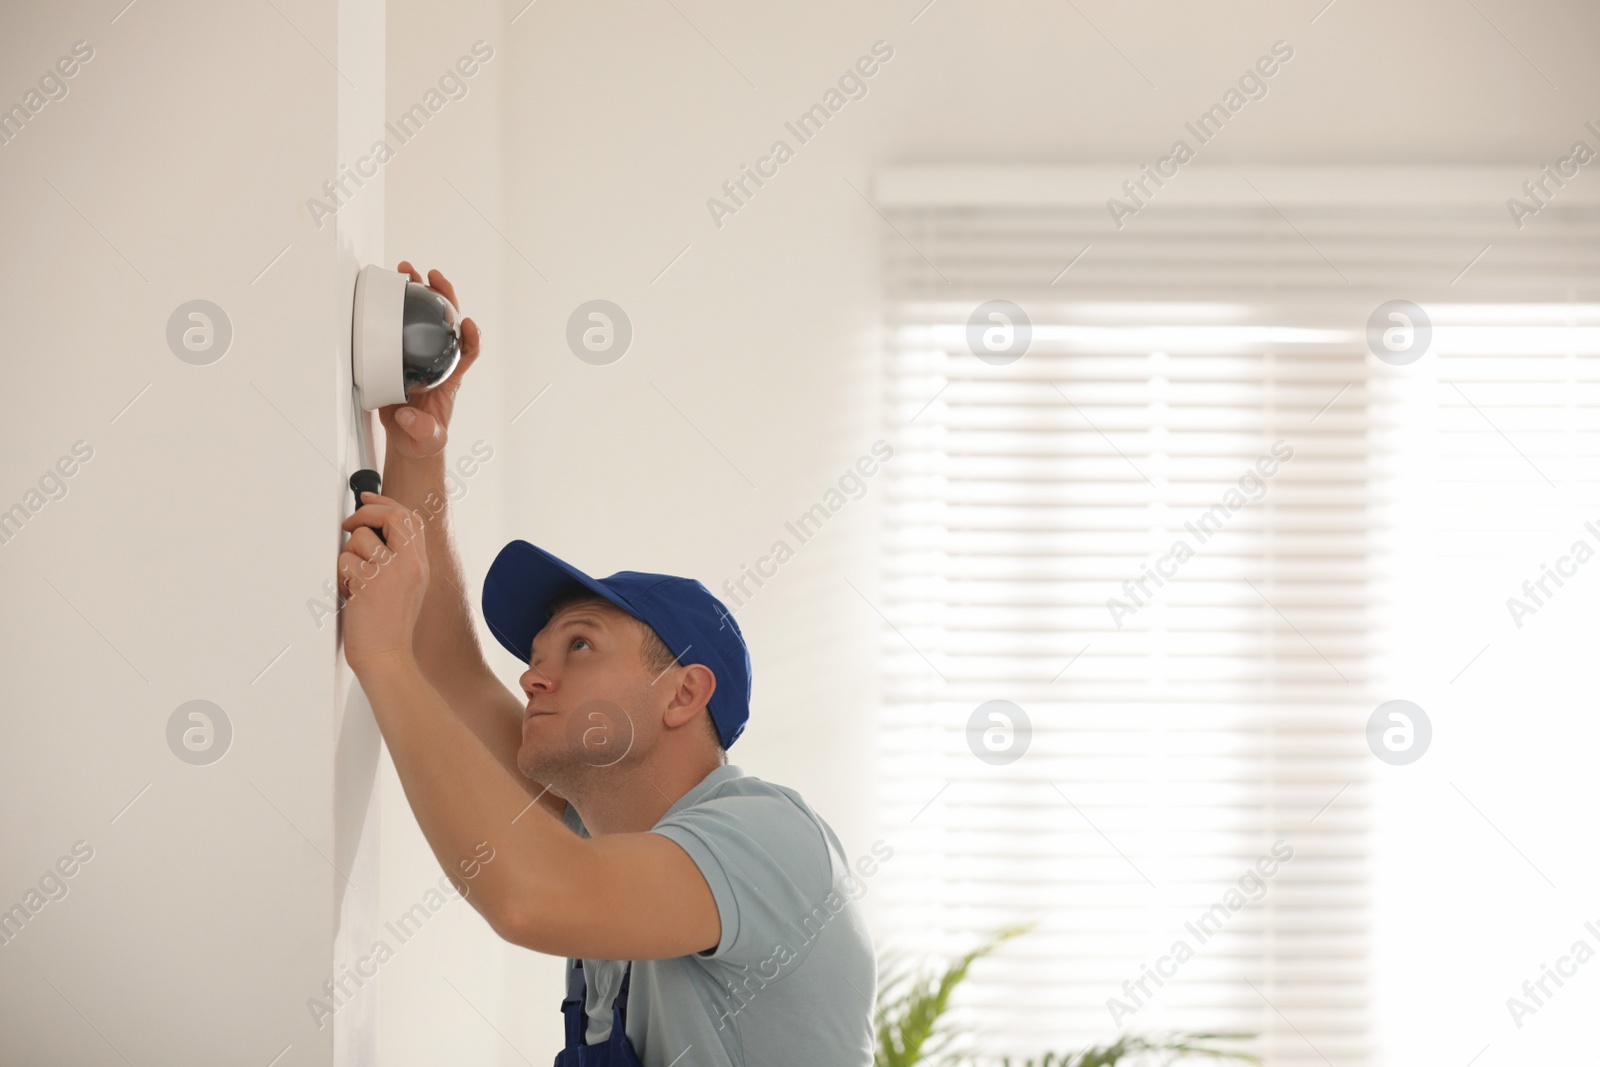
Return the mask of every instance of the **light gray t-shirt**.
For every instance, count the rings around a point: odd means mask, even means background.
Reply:
[[[872,1008],[876,982],[875,955],[857,900],[863,891],[834,832],[794,790],[763,781],[730,764],[716,769],[676,802],[651,830],[676,842],[693,859],[711,889],[721,921],[721,942],[710,952],[633,963],[626,1032],[645,1067],[870,1067],[873,1057]],[[589,1043],[606,1040],[611,1030],[611,1006],[627,965],[622,961],[584,959]],[[590,836],[570,803],[562,819],[580,836]]]

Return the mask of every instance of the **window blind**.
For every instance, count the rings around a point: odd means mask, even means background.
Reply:
[[[953,1012],[986,1052],[1025,1056],[1153,1030],[1251,1030],[1268,1064],[1375,1063],[1371,987],[1367,715],[1395,693],[1394,633],[1402,611],[1407,475],[1423,408],[1458,420],[1467,406],[1436,387],[1464,360],[1476,369],[1479,398],[1515,424],[1565,411],[1581,422],[1595,397],[1555,399],[1596,366],[1584,353],[1597,287],[1596,209],[1579,204],[1521,234],[1497,214],[1500,174],[1272,172],[1253,181],[1203,180],[1113,230],[1103,204],[1111,172],[908,169],[882,174],[889,408],[896,438],[887,491],[878,799],[897,851],[884,873],[888,941],[924,953],[959,954],[1005,923],[1034,918],[1040,926],[976,967]],[[1365,329],[1375,307],[1394,298],[1417,301],[1438,318],[1429,360],[1406,368],[1373,358]],[[995,299],[1020,307],[1030,334],[1024,354],[974,354],[973,312]],[[1026,752],[1012,762],[980,758],[974,711],[1000,700],[999,744],[1027,732]],[[1486,427],[1426,443],[1449,463],[1483,462]],[[1556,429],[1543,444],[1571,449]],[[1526,361],[1527,345],[1553,350]]]

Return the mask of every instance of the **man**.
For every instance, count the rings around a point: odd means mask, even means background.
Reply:
[[[740,628],[718,599],[690,578],[625,571],[598,580],[523,540],[506,545],[485,578],[482,601],[486,622],[501,644],[528,665],[516,697],[500,683],[478,647],[449,531],[443,452],[454,395],[479,352],[480,332],[470,317],[461,323],[463,357],[449,380],[410,403],[379,410],[387,435],[383,495],[369,494],[342,527],[352,533],[338,560],[346,658],[367,694],[414,813],[439,862],[499,936],[532,950],[567,957],[566,1046],[556,1065],[699,1066],[870,1065],[876,964],[856,899],[862,890],[832,829],[792,790],[745,774],[724,754],[747,724],[751,686],[749,659]],[[454,287],[436,270],[427,282],[456,304]],[[409,262],[398,269],[421,282]]]

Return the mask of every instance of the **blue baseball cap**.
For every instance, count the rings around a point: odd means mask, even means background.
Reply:
[[[725,749],[741,735],[748,721],[753,675],[747,646],[732,613],[700,582],[686,577],[624,570],[598,580],[551,554],[523,540],[513,540],[500,551],[484,579],[482,607],[487,624],[501,645],[523,662],[529,662],[533,637],[547,624],[547,610],[556,593],[576,582],[652,628],[683,665],[702,664],[713,672],[717,685],[707,707]]]

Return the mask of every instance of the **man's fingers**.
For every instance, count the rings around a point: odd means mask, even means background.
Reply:
[[[445,432],[443,426],[435,416],[418,408],[405,405],[395,405],[383,419],[385,428],[389,429],[392,424],[417,445],[416,451],[425,454],[432,454],[443,447]],[[398,418],[401,411],[411,411],[410,425],[401,422]]]
[[[398,554],[394,548],[380,541],[370,527],[359,527],[338,556],[336,568],[342,595],[347,599],[364,586],[365,582],[376,577],[381,568],[397,558]],[[421,532],[420,516],[415,513],[406,513],[410,518],[404,521],[408,523],[407,530]],[[391,531],[390,538],[397,538],[402,535]]]
[[[371,527],[357,526],[344,547],[345,552],[353,553],[364,559],[377,558],[379,562],[383,562],[384,558],[392,552]]]
[[[347,599],[360,592],[367,582],[374,578],[387,560],[383,559],[365,559],[354,553],[346,551],[339,556],[337,570],[343,595]]]
[[[427,285],[444,295],[459,312],[459,302],[453,285],[437,268],[428,272]],[[397,271],[407,274],[411,281],[421,284],[423,279],[414,266],[409,261],[403,260],[397,265]]]
[[[433,415],[417,407],[404,404],[396,404],[378,408],[380,421],[388,435],[411,441],[407,453],[416,456],[427,456],[435,454],[443,449],[445,442],[445,430],[443,424]],[[398,417],[403,412],[410,412],[410,426],[401,423]]]
[[[363,494],[363,504],[340,524],[343,529],[354,530],[360,527],[369,529],[382,528],[385,540],[392,547],[406,542],[412,537],[421,533],[424,522],[420,512],[408,509],[389,498],[368,492]]]
[[[358,572],[358,568],[366,562],[351,552],[342,552],[337,560],[337,570],[341,595],[347,600],[359,591],[365,580]]]
[[[341,528],[347,531],[351,531],[359,527],[381,527],[383,523],[383,512],[387,509],[405,511],[397,502],[380,494],[364,492],[360,503],[355,511],[341,523]]]
[[[429,286],[446,296],[459,312],[459,305],[453,285],[441,272],[436,269],[428,273]]]
[[[397,504],[391,508],[386,508],[382,514],[383,539],[391,550],[408,543],[414,538],[422,537],[423,520],[420,512],[409,510]]]
[[[439,388],[458,389],[462,377],[478,358],[480,336],[476,324],[470,319],[464,319],[461,325],[461,356],[451,374]]]

